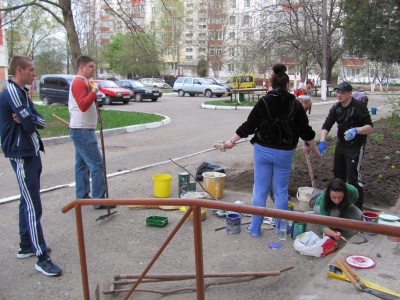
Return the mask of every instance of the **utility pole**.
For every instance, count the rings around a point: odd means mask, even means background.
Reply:
[[[321,96],[322,100],[326,101],[327,97],[327,81],[326,83],[327,77],[327,0],[322,0],[322,70],[321,91]]]

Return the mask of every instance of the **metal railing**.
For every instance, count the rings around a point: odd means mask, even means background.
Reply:
[[[196,276],[196,283],[197,299],[201,300],[205,299],[202,232],[201,213],[201,207],[212,208],[223,210],[259,215],[270,217],[285,219],[342,228],[391,236],[400,237],[400,230],[394,230],[393,226],[374,223],[311,214],[253,206],[241,204],[227,203],[219,201],[199,199],[165,198],[117,198],[113,199],[84,199],[72,201],[62,208],[62,212],[66,213],[74,208],[75,209],[78,244],[80,260],[83,292],[84,299],[89,300],[90,298],[83,225],[82,211],[80,206],[91,205],[116,205],[121,206],[134,205],[183,206],[190,207],[162,245],[153,258],[129,291],[124,299],[128,299],[155,262],[189,216],[192,211],[193,213],[194,245]]]

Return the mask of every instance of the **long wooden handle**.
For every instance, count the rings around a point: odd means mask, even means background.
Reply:
[[[361,279],[355,272],[348,264],[347,262],[342,260],[342,262],[345,267],[354,278],[357,282],[360,282]]]
[[[309,156],[308,154],[305,154],[306,160],[307,165],[310,177],[311,183],[313,188],[316,188],[316,185],[313,171]]]
[[[363,291],[363,289],[358,282],[349,271],[346,267],[346,266],[343,261],[339,258],[338,258],[335,260],[337,264],[340,268],[346,275],[354,286],[358,289],[362,291]]]
[[[52,116],[56,119],[60,121],[66,125],[69,126],[69,122],[68,122],[60,117],[56,116],[58,115],[52,114]]]

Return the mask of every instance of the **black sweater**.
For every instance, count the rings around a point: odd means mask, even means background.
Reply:
[[[266,147],[285,150],[290,150],[296,148],[299,138],[308,141],[314,139],[315,133],[310,126],[304,109],[300,102],[296,100],[294,95],[284,90],[277,91],[269,91],[266,96],[262,97],[256,104],[250,113],[246,121],[238,128],[236,132],[241,138],[245,138],[254,133],[254,137],[250,140],[252,144],[256,143]]]

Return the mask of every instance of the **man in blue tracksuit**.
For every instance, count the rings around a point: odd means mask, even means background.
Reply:
[[[44,129],[45,121],[35,108],[28,94],[28,89],[24,87],[31,84],[36,77],[33,62],[30,58],[21,56],[14,56],[11,61],[9,67],[9,72],[12,76],[7,85],[3,90],[0,97],[0,118],[1,146],[5,156],[9,158],[16,175],[20,191],[19,220],[20,248],[17,257],[24,258],[36,255],[38,259],[34,268],[45,275],[51,276],[60,275],[63,271],[51,261],[49,254],[51,250],[47,246],[43,234],[41,224],[42,208],[40,194],[40,177],[42,169],[42,165],[39,151],[43,151],[44,147],[37,129]]]

